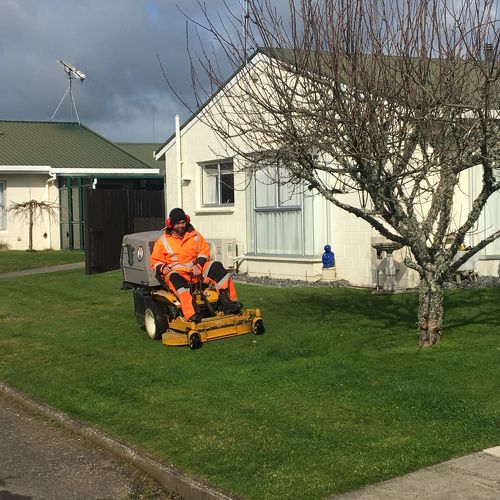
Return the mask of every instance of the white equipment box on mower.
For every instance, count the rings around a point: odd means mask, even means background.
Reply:
[[[162,236],[163,230],[157,230],[130,234],[123,236],[121,259],[124,283],[147,287],[159,287],[160,284],[156,277],[154,272],[150,267],[150,257],[156,240]]]

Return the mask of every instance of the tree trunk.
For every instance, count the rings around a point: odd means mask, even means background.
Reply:
[[[34,222],[33,211],[33,207],[30,203],[29,212],[29,252],[33,251],[33,228]]]
[[[424,348],[432,346],[440,340],[440,334],[442,326],[443,312],[443,290],[442,285],[435,280],[433,276],[421,276],[419,291],[419,310],[418,314],[419,324],[419,345]]]

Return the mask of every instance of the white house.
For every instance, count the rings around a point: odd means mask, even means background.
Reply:
[[[252,69],[269,63],[268,55],[257,52],[244,68],[240,70],[190,118],[181,125],[176,117],[176,131],[156,153],[156,160],[165,160],[166,195],[167,211],[181,205],[191,217],[193,223],[209,239],[221,240],[229,245],[234,241],[237,247],[236,264],[239,270],[253,276],[269,275],[273,277],[306,280],[322,280],[322,255],[325,244],[330,244],[335,254],[337,279],[346,279],[353,285],[372,287],[385,278],[386,252],[378,255],[373,245],[384,240],[368,223],[338,208],[321,197],[308,192],[292,193],[286,185],[267,182],[265,170],[251,176],[241,171],[243,159],[235,154],[207,124],[206,116],[217,113],[230,88],[251,73]],[[470,243],[492,228],[500,228],[500,196],[497,192],[489,203],[477,230],[467,238]],[[481,251],[476,268],[481,274],[497,274],[500,256],[500,240]],[[414,287],[418,282],[418,275],[402,264],[405,248],[394,252],[397,270],[396,280],[401,288]],[[468,194],[475,191],[474,172],[461,179],[461,189],[456,206],[464,206],[463,215],[468,211],[470,200]],[[462,210],[458,210],[456,217],[460,219]]]

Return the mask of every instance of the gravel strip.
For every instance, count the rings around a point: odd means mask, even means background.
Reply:
[[[261,285],[280,288],[301,287],[311,287],[332,288],[351,287],[350,283],[346,280],[326,281],[309,281],[285,279],[277,279],[266,276],[254,277],[256,276],[249,276],[245,273],[236,273],[231,276],[235,282]]]
[[[325,281],[310,281],[272,278],[268,276],[263,276],[257,277],[253,276],[249,276],[245,273],[235,273],[231,276],[235,282],[260,285],[279,288],[302,287],[335,288],[353,287],[347,280]],[[478,276],[476,280],[462,279],[461,283],[457,284],[455,280],[446,282],[443,285],[444,288],[454,289],[455,288],[491,288],[500,286],[500,277],[490,276]]]

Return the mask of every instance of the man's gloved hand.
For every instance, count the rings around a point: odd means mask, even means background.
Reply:
[[[167,274],[171,271],[171,267],[167,264],[165,263],[160,266],[160,270],[164,276],[165,275]]]
[[[201,275],[202,271],[202,268],[197,264],[195,264],[192,269],[192,275],[196,277],[197,276]]]
[[[157,266],[156,269],[155,275],[159,282],[161,283],[165,282],[165,280],[164,276],[170,272],[171,268],[165,263],[160,266]]]

